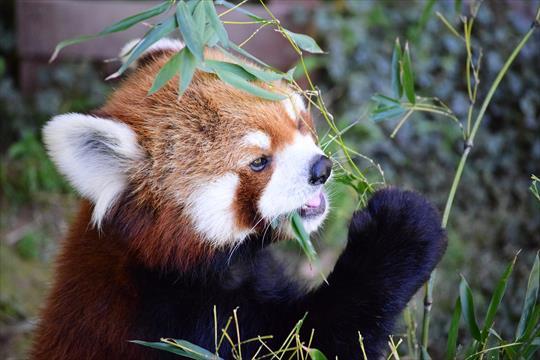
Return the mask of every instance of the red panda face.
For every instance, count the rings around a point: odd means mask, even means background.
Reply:
[[[282,236],[289,237],[291,233],[288,216],[293,210],[300,213],[307,231],[315,231],[326,217],[328,205],[323,186],[330,176],[331,162],[317,145],[312,121],[299,94],[295,94],[284,84],[275,84],[276,90],[289,95],[288,99],[276,102],[261,99],[229,86],[210,74],[196,73],[187,91],[178,99],[177,81],[172,81],[152,96],[146,95],[157,73],[173,52],[182,47],[179,42],[168,40],[151,49],[131,75],[127,77],[96,116],[72,114],[55,117],[44,129],[45,139],[52,157],[78,190],[95,203],[93,219],[97,226],[107,215],[107,211],[125,191],[133,191],[141,202],[151,203],[158,213],[162,207],[177,207],[190,221],[200,239],[214,247],[234,246],[252,234],[260,233],[270,226],[276,227]],[[223,60],[223,54],[207,50],[205,57]]]

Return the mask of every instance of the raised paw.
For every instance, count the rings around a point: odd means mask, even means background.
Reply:
[[[367,262],[374,262],[407,272],[415,272],[417,276],[424,278],[428,276],[442,256],[446,247],[446,237],[441,225],[439,213],[426,198],[415,192],[401,190],[397,188],[388,188],[379,191],[371,198],[366,209],[356,212],[353,216],[349,231],[349,248],[355,252],[357,260],[363,259]]]

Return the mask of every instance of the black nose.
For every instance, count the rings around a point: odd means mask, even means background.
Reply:
[[[329,177],[331,173],[332,167],[332,162],[327,156],[321,155],[322,156],[317,156],[311,167],[310,172],[309,184],[313,185],[320,185],[325,183]]]

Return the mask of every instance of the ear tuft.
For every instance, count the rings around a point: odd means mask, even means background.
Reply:
[[[130,68],[136,68],[146,56],[156,53],[160,52],[171,51],[178,52],[184,48],[183,42],[177,39],[167,38],[162,38],[152,45],[146,50],[143,53],[137,60],[130,65]],[[137,38],[130,41],[123,46],[120,52],[119,56],[124,64],[127,60],[130,53],[141,40],[142,39]]]
[[[127,125],[118,121],[82,114],[71,113],[63,115],[56,116],[43,127],[43,139],[50,156],[53,160],[62,174],[66,176],[75,189],[83,196],[91,200],[94,204],[92,222],[99,227],[108,210],[117,198],[126,188],[128,181],[128,174],[135,162],[143,157],[143,152],[138,145],[135,132]]]

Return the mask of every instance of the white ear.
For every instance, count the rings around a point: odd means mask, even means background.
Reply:
[[[71,113],[63,115],[56,116],[43,127],[43,136],[46,147],[50,155],[62,174],[66,176],[78,192],[92,201],[95,204],[91,222],[99,226],[107,211],[126,187],[128,179],[128,171],[136,160],[142,157],[143,153],[137,142],[135,132],[126,124],[116,121],[83,114]]]
[[[181,50],[184,46],[183,42],[177,39],[167,38],[162,38],[152,45],[146,50],[141,55],[140,59],[146,55],[154,52],[163,51],[173,51],[177,52]],[[141,39],[137,38],[130,41],[123,46],[121,50],[119,56],[124,64],[127,60],[131,51],[137,46]],[[130,68],[136,68],[138,65],[138,61],[134,61],[130,66]]]

